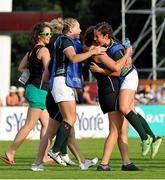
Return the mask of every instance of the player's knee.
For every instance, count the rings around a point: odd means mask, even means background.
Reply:
[[[111,136],[118,138],[118,132],[117,128],[110,128],[110,129],[109,135],[113,135]]]
[[[130,107],[126,105],[120,105],[119,108],[120,112],[124,115],[126,115],[131,111],[131,107]]]

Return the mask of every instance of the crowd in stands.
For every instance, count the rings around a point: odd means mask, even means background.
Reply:
[[[135,99],[135,104],[158,104],[165,105],[165,83],[161,86],[157,86],[154,84],[148,84],[139,86],[139,88],[136,94]],[[97,86],[93,86],[93,83],[86,83],[83,88],[83,90],[79,90],[77,91],[79,102],[79,104],[98,105],[97,88]],[[21,87],[11,86],[9,91],[9,95],[6,98],[6,105],[9,106],[27,106],[28,104],[24,95],[25,91],[24,87]],[[3,105],[3,104],[0,98],[0,107],[4,106]]]
[[[3,105],[1,98],[0,101],[0,107],[4,106]]]
[[[135,97],[135,104],[158,104],[165,105],[165,83],[161,86],[156,85],[152,83],[150,84],[140,85]],[[97,87],[94,87],[93,84],[89,83],[88,83],[84,85],[83,91],[78,91],[78,96],[80,101],[79,102],[80,104],[97,105],[98,103],[97,91]],[[97,93],[93,94],[93,92],[94,91]]]
[[[9,92],[9,94],[6,98],[6,105],[9,106],[27,106],[28,104],[24,95],[25,91],[26,90],[22,87],[18,87],[18,88],[15,86],[11,86]]]
[[[79,101],[77,102],[80,104],[97,105],[98,105],[97,94],[97,89],[95,85],[93,88],[92,84],[85,83],[83,87],[83,90],[77,90],[78,98]]]
[[[136,94],[135,99],[136,104],[165,104],[165,84],[164,82],[163,86],[157,86],[154,84],[147,84],[143,86],[140,86],[139,89]]]

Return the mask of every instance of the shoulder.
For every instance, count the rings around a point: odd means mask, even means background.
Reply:
[[[59,46],[58,47],[63,50],[65,50],[67,48],[72,47],[73,49],[74,46],[72,42],[69,38],[64,37],[60,39]]]
[[[38,50],[37,55],[38,59],[47,58],[47,56],[50,60],[50,53],[47,47],[44,46],[42,47]]]
[[[124,45],[123,47],[122,43],[114,41],[108,49],[109,53],[110,53],[114,54],[119,52],[120,54],[122,51],[122,55],[125,50]]]
[[[72,45],[73,43],[72,37],[71,39],[69,36],[63,35],[61,35],[57,37],[55,41],[61,44],[68,44]]]
[[[45,53],[49,53],[49,51],[47,47],[43,46],[39,49],[38,48],[38,53],[42,54]]]
[[[115,41],[114,41],[111,46],[110,48],[119,48],[120,49],[125,47],[123,46],[122,43]]]
[[[72,40],[66,37],[64,38],[62,38],[62,42],[63,46],[67,47],[65,46],[69,47],[67,46],[73,46],[73,44]]]

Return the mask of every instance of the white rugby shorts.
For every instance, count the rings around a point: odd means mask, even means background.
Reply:
[[[66,78],[63,76],[58,76],[54,78],[53,87],[51,92],[54,99],[56,103],[58,103],[64,101],[75,101],[76,99],[75,89],[70,87],[66,85],[65,80]]]
[[[124,79],[121,85],[121,89],[120,87],[121,91],[123,89],[127,89],[137,91],[137,89],[139,81],[138,74],[136,69],[133,69]]]

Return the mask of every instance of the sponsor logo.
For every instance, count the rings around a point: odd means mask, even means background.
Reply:
[[[82,112],[78,114],[77,115],[77,124],[78,128],[80,131],[83,130],[96,130],[94,131],[99,130],[99,131],[103,130],[103,118],[102,118],[100,113],[98,113],[94,115],[90,116],[85,116],[87,115],[83,112]]]
[[[156,109],[155,112],[149,111],[148,113],[146,109],[145,111],[146,111],[145,113],[144,110],[142,108],[138,107],[136,107],[136,111],[145,118],[148,123],[165,123],[165,113],[159,113],[161,112],[157,113],[156,114]]]
[[[145,118],[145,114],[143,110],[144,109],[142,109],[139,107],[135,107],[137,113],[138,113]]]
[[[6,116],[6,121],[5,128],[6,132],[19,131],[20,128],[24,125],[26,118],[24,118],[24,113],[13,113],[13,114]],[[39,122],[37,122],[35,128],[34,127],[33,131],[40,131],[41,126]]]

